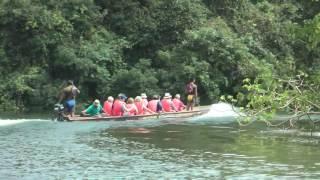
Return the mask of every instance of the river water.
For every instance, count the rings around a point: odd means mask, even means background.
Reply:
[[[0,179],[148,179],[318,179],[320,175],[319,136],[309,136],[307,132],[303,134],[292,131],[285,131],[277,129],[269,129],[262,125],[257,124],[253,127],[239,129],[232,117],[209,117],[202,119],[172,119],[132,121],[86,122],[53,122],[45,119],[26,119],[0,120]]]

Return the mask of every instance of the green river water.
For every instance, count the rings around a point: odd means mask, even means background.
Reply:
[[[0,179],[320,179],[320,149],[318,132],[311,136],[307,133],[300,133],[293,130],[287,131],[267,128],[263,125],[257,124],[248,128],[239,129],[231,117],[219,118],[208,117],[203,119],[174,119],[131,121],[85,122],[52,122],[44,118],[24,120],[20,119],[8,120],[0,120]],[[21,123],[5,125],[8,121]]]

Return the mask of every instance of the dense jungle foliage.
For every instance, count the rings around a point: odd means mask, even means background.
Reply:
[[[156,93],[161,94],[165,92],[183,93],[186,82],[191,78],[196,77],[202,104],[220,101],[221,96],[226,95],[239,106],[261,109],[268,107],[270,112],[280,108],[287,110],[310,111],[319,111],[320,69],[320,2],[316,0],[299,1],[269,0],[57,0],[1,0],[0,8],[0,110],[27,110],[33,107],[51,108],[57,101],[57,95],[66,80],[73,79],[81,91],[79,101],[86,101],[93,98],[105,99],[109,95],[115,95],[121,92],[134,96],[143,92],[151,95]]]

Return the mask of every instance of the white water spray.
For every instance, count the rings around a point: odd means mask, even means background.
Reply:
[[[237,110],[238,109],[233,108],[232,105],[226,103],[220,102],[221,103],[213,104],[211,106],[209,112],[198,117],[193,118],[192,117],[191,122],[214,122],[219,124],[230,123],[235,121],[237,117],[241,116]]]
[[[212,104],[208,113],[203,116],[214,117],[237,117],[239,116],[239,112],[235,111],[237,110],[233,108],[232,105],[226,103],[220,102],[222,103]]]
[[[42,121],[39,119],[21,119],[17,120],[5,119],[0,119],[0,126],[8,126],[22,123],[34,121]]]

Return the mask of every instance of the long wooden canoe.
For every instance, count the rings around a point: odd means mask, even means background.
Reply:
[[[67,117],[66,120],[69,121],[104,121],[117,120],[121,121],[128,120],[135,120],[150,119],[169,118],[183,118],[197,116],[205,113],[210,109],[199,109],[201,110],[187,111],[175,112],[171,112],[152,114],[143,115],[127,116],[108,116],[104,117],[102,116],[86,117],[82,117],[77,115],[73,117]]]

